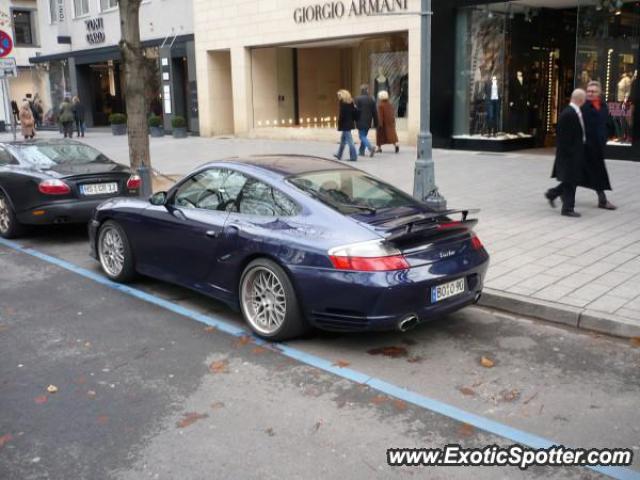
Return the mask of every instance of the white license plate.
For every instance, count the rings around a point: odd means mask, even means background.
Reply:
[[[115,181],[110,183],[106,183],[90,184],[81,185],[81,193],[84,195],[103,195],[117,193],[118,191],[118,185]]]
[[[432,287],[431,290],[431,303],[435,303],[443,300],[449,298],[459,295],[465,292],[465,280],[466,279],[462,278],[457,280],[440,285]]]

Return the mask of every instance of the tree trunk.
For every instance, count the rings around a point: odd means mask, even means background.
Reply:
[[[120,47],[125,78],[125,95],[130,163],[131,167],[135,172],[142,165],[151,167],[147,117],[147,108],[145,91],[146,65],[147,60],[144,55],[140,40],[139,15],[141,0],[118,0],[122,36],[120,42]]]

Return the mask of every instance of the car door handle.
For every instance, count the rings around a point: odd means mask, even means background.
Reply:
[[[213,230],[207,230],[205,233],[206,236],[214,239],[219,237],[220,235],[221,234],[217,231]]]
[[[227,234],[234,235],[238,235],[240,231],[240,227],[236,224],[230,224],[226,226],[225,227],[225,231]]]

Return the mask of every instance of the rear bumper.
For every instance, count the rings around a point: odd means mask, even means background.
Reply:
[[[447,274],[440,273],[437,265],[426,265],[396,272],[344,272],[295,267],[291,268],[302,307],[306,317],[311,324],[319,329],[337,331],[381,331],[397,329],[400,321],[414,314],[421,323],[456,311],[474,303],[482,292],[484,279],[489,263],[488,256],[485,252],[481,258],[476,258],[472,265],[456,269]],[[466,278],[466,289],[464,293],[436,303],[431,303],[431,287],[462,278]]]
[[[87,223],[92,217],[93,213],[98,206],[110,198],[99,198],[101,199],[81,200],[74,199],[70,200],[58,201],[45,204],[17,213],[17,218],[20,223],[28,225],[45,225],[56,224],[79,223]]]

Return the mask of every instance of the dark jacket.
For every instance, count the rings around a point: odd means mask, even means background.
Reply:
[[[585,159],[585,145],[583,141],[583,133],[577,112],[571,106],[567,106],[560,115],[557,126],[556,147],[556,156],[552,176],[560,181],[575,185],[579,185],[583,180],[583,175]]]
[[[338,131],[352,131],[355,127],[355,122],[357,121],[358,113],[357,109],[353,103],[348,103],[340,102],[339,110],[338,123]]]
[[[611,187],[604,159],[604,151],[609,135],[608,128],[609,112],[606,103],[602,102],[600,111],[597,110],[591,102],[586,102],[582,109],[585,126],[587,141],[586,145],[585,168],[583,181],[580,186],[600,191],[607,190],[611,190]]]
[[[359,118],[357,122],[357,128],[360,130],[370,129],[372,126],[377,129],[378,123],[378,118],[376,104],[375,100],[369,94],[363,94],[355,98],[356,106],[359,112]]]
[[[74,119],[74,121],[78,122],[84,122],[85,120],[85,108],[83,104],[81,103],[74,103],[72,107]]]

